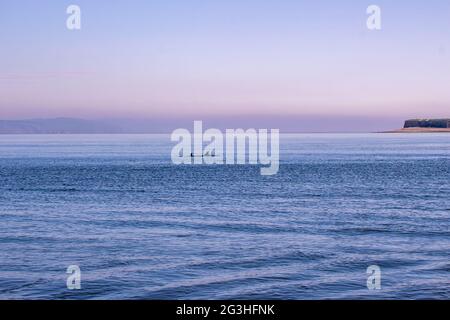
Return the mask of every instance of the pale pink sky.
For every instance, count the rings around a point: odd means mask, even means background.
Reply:
[[[118,1],[113,7],[106,1],[78,1],[83,13],[82,31],[68,31],[65,27],[65,3],[57,5],[53,1],[45,0],[39,3],[15,1],[2,2],[0,21],[0,119],[60,117],[109,118],[125,117],[148,118],[161,116],[222,115],[320,115],[400,117],[448,117],[450,108],[450,6],[448,1],[379,1],[383,14],[383,30],[367,31],[365,10],[370,3],[349,1],[274,1],[230,1],[206,4],[202,1],[158,3]]]

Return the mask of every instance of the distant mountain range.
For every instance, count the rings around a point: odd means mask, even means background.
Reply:
[[[382,130],[388,130],[399,126],[405,119],[397,118],[392,118],[344,116],[282,116],[270,115],[214,116],[205,116],[175,117],[160,117],[149,119],[116,119],[88,120],[73,118],[36,119],[24,120],[0,120],[0,134],[123,134],[146,133],[169,133],[178,128],[185,128],[192,130],[193,120],[203,120],[204,129],[216,128],[223,130],[227,128],[233,129],[240,128],[244,129],[255,128],[280,129],[283,133],[316,132],[378,132]]]
[[[107,122],[87,120],[68,118],[56,118],[54,119],[43,119],[21,120],[0,120],[0,134],[71,134],[84,133],[88,134],[105,133],[124,133],[123,129],[119,126]]]

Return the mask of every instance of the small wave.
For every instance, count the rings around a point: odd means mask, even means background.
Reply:
[[[70,188],[51,188],[47,189],[43,188],[39,189],[21,188],[15,189],[9,188],[4,190],[12,192],[20,191],[31,192],[46,192],[50,193],[65,192],[85,192],[106,193],[110,192],[112,193],[116,192],[123,193],[143,193],[148,192],[144,189],[122,189],[124,190],[118,189],[92,189]]]
[[[20,280],[20,284],[16,284],[12,283],[8,288],[8,281],[2,281],[4,286],[4,288],[0,289],[0,294],[9,294],[14,292],[19,291],[36,286],[47,282],[46,281],[45,279],[36,279],[38,280],[32,282],[26,283]]]
[[[242,269],[257,268],[267,266],[272,266],[274,267],[282,265],[288,265],[295,264],[299,262],[310,262],[326,258],[326,256],[324,255],[313,253],[307,253],[299,251],[294,251],[281,254],[255,257],[243,259],[234,259],[229,261],[225,260],[213,260],[189,263],[184,266],[186,268],[193,268],[201,270],[210,269],[208,270],[215,269],[221,270],[228,269]]]

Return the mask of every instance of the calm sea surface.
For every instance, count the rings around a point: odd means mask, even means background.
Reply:
[[[450,299],[450,134],[302,134],[281,136],[280,173],[269,177],[260,175],[259,166],[174,166],[170,160],[171,143],[167,135],[0,135],[0,298],[111,299],[292,299],[361,298],[365,299],[410,298]],[[71,291],[66,288],[66,270],[69,265],[80,265],[82,290]],[[382,290],[368,291],[366,270],[369,265],[378,265],[382,271]]]

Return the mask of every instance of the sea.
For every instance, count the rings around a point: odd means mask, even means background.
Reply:
[[[174,165],[171,160],[172,143],[169,135],[0,135],[0,299],[290,299],[450,299],[450,134],[374,134],[282,134],[280,140],[280,167],[277,175],[261,176],[259,165]],[[69,287],[74,278],[70,266],[79,267],[79,289]]]

